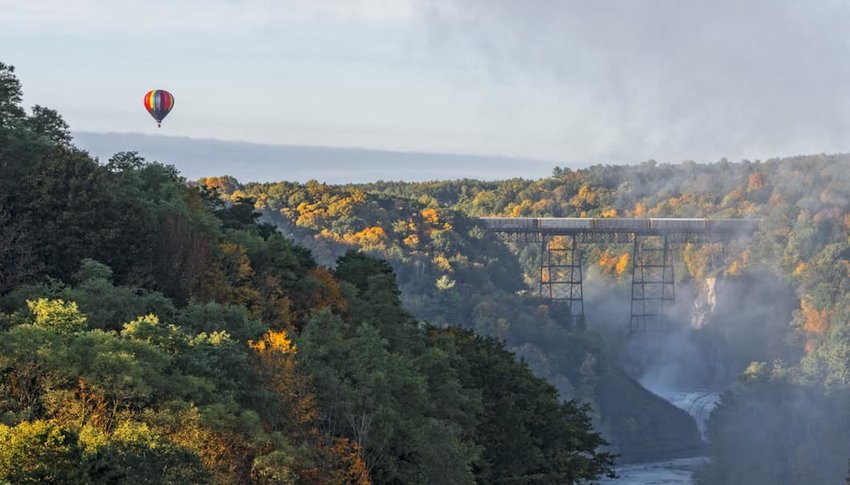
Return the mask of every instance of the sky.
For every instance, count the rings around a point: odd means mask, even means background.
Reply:
[[[453,0],[0,0],[0,61],[15,65],[25,90],[25,103],[49,106],[60,111],[75,131],[134,133],[273,144],[487,155],[553,161],[567,165],[657,161],[765,159],[775,156],[850,151],[850,2],[773,0]],[[159,130],[142,108],[142,95],[152,88],[169,89],[177,100],[173,111]]]

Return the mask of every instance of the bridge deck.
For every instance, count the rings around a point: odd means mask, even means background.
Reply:
[[[757,230],[760,220],[756,219],[717,219],[695,218],[531,218],[483,217],[481,219],[488,230],[501,233],[566,235],[596,233],[652,235],[685,234],[715,235],[727,237],[732,236],[750,236]]]

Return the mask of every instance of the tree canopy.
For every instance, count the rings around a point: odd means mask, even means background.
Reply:
[[[104,164],[73,145],[68,126],[56,112],[36,105],[29,113],[20,106],[22,91],[11,67],[0,63],[0,244],[0,276],[0,483],[463,483],[510,480],[558,483],[591,480],[610,473],[613,461],[582,404],[561,401],[555,388],[536,376],[498,341],[425,325],[404,310],[394,268],[375,257],[355,252],[344,254],[332,270],[317,264],[311,252],[261,221],[250,196],[223,201],[211,186],[189,183],[171,166],[147,161],[132,152],[118,153]],[[528,445],[529,462],[495,463],[506,457],[505,442],[490,441],[502,429]],[[523,406],[492,405],[505,389]],[[359,240],[380,241],[381,231],[365,231]],[[436,225],[435,215],[422,214],[423,221]],[[454,244],[446,231],[443,247]]]

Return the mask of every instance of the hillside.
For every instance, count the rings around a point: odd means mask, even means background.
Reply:
[[[241,184],[229,178],[203,179],[202,184],[220,189],[227,198],[252,197],[269,220],[297,238],[307,238],[320,259],[328,260],[344,248],[358,247],[387,259],[398,269],[407,307],[416,315],[439,324],[456,323],[502,338],[566,396],[578,396],[594,403],[603,421],[624,411],[613,407],[629,385],[615,384],[617,398],[609,402],[603,396],[608,378],[603,370],[588,380],[588,369],[616,369],[620,364],[637,379],[667,379],[662,385],[717,386],[729,390],[709,427],[713,465],[699,476],[703,483],[725,483],[733,476],[749,483],[796,483],[787,477],[815,476],[824,483],[836,480],[846,471],[847,428],[842,409],[849,409],[850,330],[850,155],[813,155],[761,161],[667,164],[649,162],[636,166],[595,166],[580,170],[556,169],[552,176],[537,180],[514,179],[494,182],[471,180],[414,183],[386,182],[332,187],[319,184]],[[697,299],[709,286],[718,292],[718,303],[704,317],[699,327],[667,331],[653,350],[635,352],[622,336],[623,315],[615,296],[628,290],[628,247],[608,244],[585,248],[584,255],[594,293],[585,323],[564,319],[564,313],[520,294],[533,294],[539,254],[533,247],[509,241],[506,248],[480,231],[472,217],[487,216],[632,217],[725,217],[762,218],[761,229],[751,242],[733,245],[721,267],[713,263],[712,247],[680,245],[676,263],[678,284]],[[603,427],[612,441],[630,450],[624,429],[647,431],[631,421]],[[792,421],[802,427],[776,440],[777,427]],[[806,401],[804,408],[785,404],[777,395]],[[627,410],[652,414],[645,400]],[[685,324],[698,310],[688,310],[679,315]],[[782,454],[752,452],[778,446]],[[524,282],[516,278],[517,266],[525,272]],[[754,405],[766,406],[762,412],[751,412]],[[760,462],[757,468],[749,467],[749,458]],[[664,442],[653,434],[654,445]],[[604,335],[604,344],[592,335]]]
[[[528,294],[518,259],[497,237],[487,233],[478,221],[452,209],[428,205],[418,200],[371,194],[357,188],[337,187],[311,182],[305,185],[290,183],[240,185],[234,178],[202,178],[198,185],[218,191],[232,204],[254,199],[256,207],[264,211],[267,220],[311,250],[322,263],[329,264],[353,247],[389,261],[399,276],[403,303],[417,318],[439,326],[460,326],[502,339],[539,375],[556,386],[564,399],[576,398],[593,404],[602,430],[624,460],[691,453],[703,447],[691,417],[641,387],[613,361],[596,332],[585,332],[586,324],[572,319],[568,311]]]
[[[310,252],[259,221],[251,203],[225,204],[215,194],[187,183],[174,167],[148,162],[133,153],[118,153],[102,164],[73,145],[68,126],[55,111],[36,105],[29,114],[20,106],[22,89],[11,67],[0,63],[0,483],[270,483],[459,483],[538,480],[547,484],[591,480],[610,474],[613,461],[582,402],[560,400],[556,388],[537,377],[498,341],[460,328],[430,326],[413,318],[401,304],[396,276],[388,263],[353,250],[338,257],[332,270],[317,264]]]

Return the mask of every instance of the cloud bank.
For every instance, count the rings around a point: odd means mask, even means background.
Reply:
[[[11,45],[8,62],[18,63],[33,99],[61,110],[77,129],[88,131],[141,131],[146,121],[133,100],[150,85],[166,85],[178,92],[178,110],[170,121],[171,134],[203,138],[235,138],[257,142],[483,154],[554,160],[570,165],[606,162],[668,161],[761,158],[795,154],[850,151],[850,89],[850,3],[828,0],[797,2],[789,0],[600,1],[572,0],[126,0],[121,2],[41,0],[0,0],[0,41]],[[62,84],[52,77],[61,70]],[[238,85],[239,97],[228,95]]]

